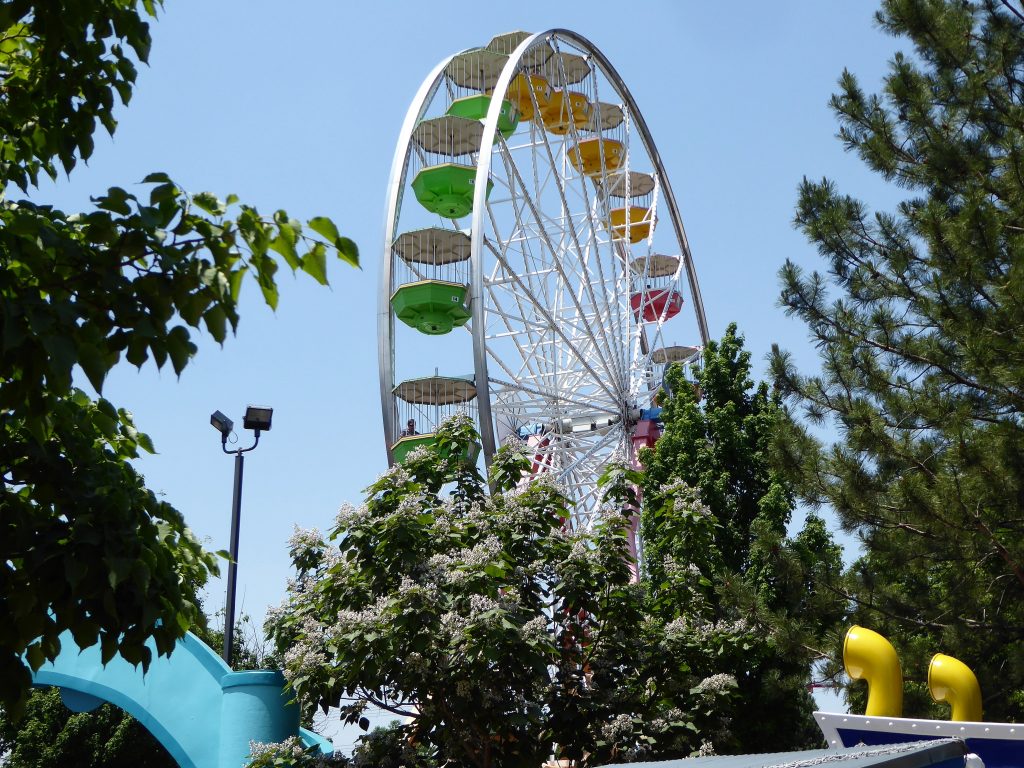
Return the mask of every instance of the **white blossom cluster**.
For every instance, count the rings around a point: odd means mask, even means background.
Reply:
[[[277,625],[285,618],[290,615],[292,607],[287,598],[275,606],[269,606],[266,611],[265,618],[265,625],[271,626]]]
[[[322,554],[320,566],[322,570],[327,570],[342,562],[344,558],[340,549],[335,546],[326,546]]]
[[[439,553],[431,556],[427,563],[426,579],[440,586],[449,585],[457,586],[463,583],[471,577],[472,571],[497,562],[502,552],[502,545],[496,536],[489,536],[473,546],[457,550],[452,553]]]
[[[695,757],[714,756],[716,753],[712,742],[705,739],[701,742],[700,746],[692,756]]]
[[[486,538],[472,547],[467,549],[460,550],[457,557],[466,565],[470,567],[481,567],[495,562],[498,558],[502,551],[501,543],[497,537],[492,535]]]
[[[601,728],[602,737],[607,741],[613,743],[620,741],[623,738],[632,735],[633,729],[633,722],[631,717],[626,714],[620,714],[615,719],[608,723],[604,724]]]
[[[524,624],[520,630],[520,634],[524,641],[531,643],[542,641],[549,635],[549,620],[544,615],[538,615]]]
[[[284,675],[289,682],[299,677],[314,673],[328,663],[328,659],[324,651],[326,640],[326,633],[323,625],[310,616],[304,616],[299,628],[300,636],[287,650],[284,655]]]
[[[475,623],[482,620],[481,614],[497,610],[500,606],[495,600],[487,596],[474,594],[470,596],[470,620]]]
[[[700,579],[703,575],[699,567],[693,563],[681,564],[670,554],[664,557],[662,563],[662,567],[666,575],[672,578],[677,579],[696,580]]]
[[[340,508],[335,518],[335,525],[338,530],[343,531],[347,531],[360,525],[368,518],[368,508],[364,505],[356,506],[350,503],[346,502]]]
[[[685,714],[678,708],[673,707],[666,711],[659,717],[654,718],[647,722],[651,730],[657,732],[662,732],[671,727],[672,723],[681,721],[685,719]]]
[[[693,512],[702,517],[710,516],[712,511],[703,503],[700,490],[680,480],[675,481],[664,485],[659,490],[659,495],[664,498],[671,498],[673,502],[673,509],[678,513]]]
[[[410,494],[403,497],[395,509],[393,515],[400,518],[407,517],[415,518],[431,507],[431,498],[424,493],[420,493]]]
[[[422,673],[428,670],[429,666],[427,659],[421,654],[417,652],[412,652],[405,657],[404,662],[407,669],[414,673]]]
[[[699,501],[701,500],[701,494],[700,489],[691,485],[681,479],[677,479],[661,486],[658,492],[662,497],[687,498]]]
[[[307,529],[302,529],[297,525],[293,525],[293,535],[288,540],[289,548],[294,551],[319,548],[323,546],[323,542],[321,534],[317,528]]]
[[[446,419],[442,427],[452,431],[463,430],[474,427],[474,423],[472,419],[465,410],[458,410],[453,415]]]
[[[449,644],[453,641],[461,637],[470,624],[469,620],[464,616],[457,612],[453,611],[448,611],[441,616],[440,623],[440,631],[444,640]]]
[[[554,569],[558,576],[564,578],[569,577],[580,570],[587,570],[593,566],[593,561],[597,558],[597,553],[593,545],[593,541],[584,535],[570,534],[569,538],[571,542],[570,550],[565,559],[560,563],[556,563]]]
[[[733,675],[726,673],[718,673],[703,679],[696,687],[697,691],[701,693],[710,692],[720,692],[737,687],[737,683],[736,679]]]
[[[298,760],[303,757],[305,750],[298,737],[293,736],[282,742],[272,743],[266,743],[255,741],[250,741],[250,758],[254,761],[271,761],[277,758],[289,758]]]
[[[376,485],[382,481],[388,480],[388,483],[394,486],[403,486],[411,481],[411,477],[403,464],[394,464],[379,475],[374,485]],[[415,450],[408,453],[407,457],[415,455]]]
[[[537,516],[537,511],[533,508],[523,504],[518,498],[510,498],[506,496],[506,501],[495,515],[494,524],[509,530],[520,530],[532,524]]]
[[[286,590],[289,595],[296,597],[312,592],[317,583],[317,576],[312,573],[308,573],[298,579],[288,578],[286,582]]]
[[[698,642],[711,641],[715,636],[743,634],[749,630],[749,626],[746,620],[742,618],[733,621],[725,620],[718,620],[713,623],[699,619],[691,623],[687,617],[681,616],[668,623],[665,627],[665,636],[671,640],[677,640],[688,637]]]
[[[434,457],[431,447],[430,449],[427,445],[422,445],[414,448],[406,454],[404,461],[413,464],[422,460]]]
[[[338,611],[336,618],[336,630],[338,634],[346,634],[354,632],[365,632],[383,628],[389,620],[392,606],[392,602],[387,596],[381,596],[372,605],[359,610],[342,609]]]

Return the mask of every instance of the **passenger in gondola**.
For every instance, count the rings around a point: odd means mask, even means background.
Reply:
[[[401,437],[415,436],[420,434],[416,429],[416,424],[415,419],[410,418],[407,422],[405,429],[404,428],[401,434]]]

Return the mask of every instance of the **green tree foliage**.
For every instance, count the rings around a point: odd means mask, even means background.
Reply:
[[[178,765],[139,722],[113,705],[105,704],[90,712],[74,713],[64,705],[57,687],[32,692],[19,723],[5,718],[0,721],[0,754],[6,754],[5,766],[12,768],[137,768],[174,768]]]
[[[146,666],[152,653],[144,643],[152,637],[160,654],[169,653],[177,637],[202,618],[186,585],[200,584],[217,565],[189,532],[180,513],[154,496],[128,462],[153,446],[133,425],[131,415],[101,397],[93,399],[73,385],[73,375],[83,374],[98,393],[109,370],[123,360],[140,368],[149,359],[180,374],[197,350],[191,334],[204,331],[220,343],[237,328],[239,294],[246,275],[256,280],[269,306],[277,305],[275,274],[281,262],[326,284],[326,258],[330,250],[356,265],[357,249],[327,218],[313,218],[305,228],[281,210],[268,218],[230,196],[223,201],[208,193],[188,195],[162,172],[147,176],[140,196],[115,187],[94,198],[95,209],[70,214],[11,195],[32,188],[43,174],[54,179],[90,156],[97,127],[114,132],[116,103],[130,100],[138,62],[145,62],[151,41],[146,17],[155,14],[155,1],[34,2],[14,0],[0,4],[0,273],[0,701],[14,712],[28,691],[31,669],[59,653],[58,635],[70,629],[80,647],[101,643],[104,659],[117,654]]]
[[[750,356],[732,324],[721,341],[708,343],[692,383],[678,364],[667,371],[663,407],[664,433],[653,448],[642,451],[644,501],[641,519],[644,571],[658,614],[684,627],[690,644],[684,661],[696,672],[715,667],[734,676],[739,686],[724,712],[738,727],[714,738],[719,751],[771,751],[816,746],[822,738],[810,715],[814,703],[807,691],[812,663],[822,658],[823,639],[843,617],[843,607],[826,585],[841,573],[840,551],[818,517],[810,516],[794,538],[785,535],[794,505],[792,490],[776,469],[773,457],[781,408],[764,383],[755,386],[750,377]]]
[[[723,702],[734,695],[735,681],[708,662],[697,675],[687,667],[692,635],[653,612],[642,585],[631,583],[626,514],[611,514],[592,532],[567,532],[571,504],[547,476],[527,482],[528,459],[506,447],[494,458],[490,496],[475,466],[460,460],[476,437],[471,422],[460,416],[440,428],[436,448],[420,448],[370,486],[364,506],[344,506],[327,541],[314,531],[297,533],[290,549],[297,572],[284,607],[270,615],[269,628],[285,661],[285,675],[305,706],[341,705],[348,722],[358,722],[368,703],[409,719],[396,733],[365,745],[368,755],[413,746],[416,764],[482,767],[539,766],[552,753],[583,766],[643,758],[681,756],[700,749],[705,738],[726,728]],[[613,467],[603,481],[610,499],[621,507],[633,497],[630,472]]]
[[[1022,718],[1024,709],[1024,346],[1024,14],[1017,3],[928,0],[886,0],[876,16],[881,29],[912,44],[914,53],[894,57],[881,94],[865,95],[853,74],[844,72],[832,101],[843,143],[884,179],[906,191],[894,212],[871,213],[863,202],[841,194],[830,180],[802,182],[795,221],[826,262],[825,274],[806,273],[790,262],[782,270],[784,307],[806,323],[822,360],[819,375],[800,375],[786,354],[776,351],[773,365],[778,384],[810,426],[794,424],[788,452],[805,499],[834,507],[845,529],[861,536],[865,554],[851,569],[845,591],[856,606],[855,620],[890,636],[902,657],[905,675],[912,681],[905,705],[911,715],[930,711],[922,688],[929,654],[941,651],[958,656],[975,669],[981,683],[987,719]],[[834,445],[823,449],[809,430],[822,425],[836,430]]]

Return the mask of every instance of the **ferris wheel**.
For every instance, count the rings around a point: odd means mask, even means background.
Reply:
[[[671,362],[696,365],[708,331],[693,261],[669,181],[646,125],[626,86],[605,56],[581,35],[559,29],[537,34],[514,32],[446,58],[426,77],[409,109],[398,142],[389,183],[379,306],[379,364],[384,437],[390,463],[401,462],[412,449],[430,443],[438,423],[458,411],[467,412],[478,424],[485,463],[503,443],[516,442],[528,452],[534,474],[552,473],[577,505],[572,525],[587,528],[602,510],[596,480],[609,459],[635,463],[637,448],[654,443],[660,433],[654,397]]]

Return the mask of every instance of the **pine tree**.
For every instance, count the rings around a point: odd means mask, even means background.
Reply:
[[[721,341],[708,344],[694,387],[677,365],[669,369],[663,413],[665,431],[653,449],[641,453],[644,466],[642,527],[644,572],[660,612],[693,633],[690,667],[698,671],[712,662],[735,676],[738,687],[730,715],[737,724],[731,741],[716,737],[718,750],[767,751],[816,746],[821,738],[810,716],[814,705],[806,689],[822,636],[837,625],[844,611],[833,595],[818,586],[841,571],[840,553],[819,518],[811,516],[795,539],[785,535],[795,504],[792,490],[774,467],[773,450],[780,415],[779,406],[763,382],[755,386],[750,375],[750,356],[732,324]]]
[[[845,147],[907,195],[894,212],[872,214],[863,202],[841,194],[830,180],[802,182],[795,221],[827,262],[827,274],[807,274],[788,261],[781,271],[784,307],[806,323],[823,364],[819,375],[799,375],[787,354],[776,350],[772,361],[777,384],[806,422],[793,425],[788,454],[803,498],[833,507],[845,529],[860,535],[865,552],[842,587],[856,606],[855,620],[887,634],[900,652],[909,681],[908,715],[930,711],[923,684],[929,654],[942,651],[959,657],[979,674],[987,719],[1021,718],[1024,709],[1024,344],[1024,12],[1009,1],[886,0],[876,16],[880,28],[913,44],[913,54],[896,54],[880,95],[865,95],[853,74],[844,71],[832,103]],[[835,429],[833,446],[823,449],[810,430]]]

